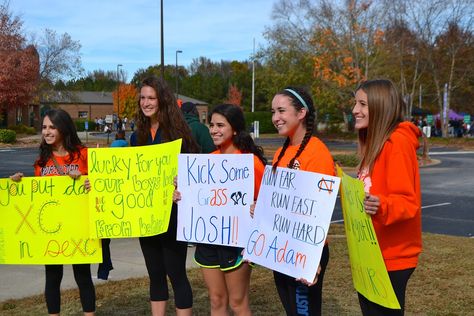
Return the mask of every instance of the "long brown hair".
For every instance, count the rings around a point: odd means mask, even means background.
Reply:
[[[376,79],[363,82],[357,87],[356,92],[360,90],[364,91],[367,95],[367,99],[369,114],[369,120],[368,127],[358,131],[359,145],[359,153],[361,160],[358,170],[366,169],[371,173],[374,164],[385,143],[398,124],[404,120],[406,109],[406,105],[393,82],[386,79]]]
[[[181,111],[177,105],[177,103],[173,93],[167,84],[166,81],[155,76],[150,76],[143,80],[139,88],[139,93],[142,87],[147,86],[153,88],[157,94],[158,102],[158,111],[157,116],[162,137],[164,142],[172,141],[181,138],[183,139],[182,149],[183,147],[188,152],[195,153],[199,152],[199,147],[192,137],[191,131],[185,120]],[[137,141],[138,145],[146,145],[147,143],[151,126],[151,120],[143,114],[140,105],[140,98],[138,102],[136,114],[137,134]]]

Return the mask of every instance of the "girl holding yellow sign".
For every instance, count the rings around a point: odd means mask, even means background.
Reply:
[[[87,162],[87,149],[81,142],[78,136],[73,122],[69,114],[63,110],[59,109],[53,109],[46,112],[42,125],[42,141],[40,145],[40,155],[34,164],[35,172],[35,176],[51,176],[68,175],[73,178],[78,178],[82,175],[88,173]],[[73,264],[74,277],[79,288],[80,298],[84,315],[95,315],[95,290],[91,275],[90,264]],[[45,271],[46,275],[45,296],[47,308],[50,315],[59,315],[61,298],[60,287],[63,275],[63,265],[45,265]],[[20,181],[23,173],[17,173],[10,177],[13,181]]]
[[[315,110],[311,96],[305,90],[294,87],[288,87],[274,95],[272,103],[272,121],[279,134],[286,137],[284,145],[277,150],[273,159],[273,168],[282,167],[320,173],[334,176],[334,165],[332,157],[328,149],[317,137],[313,136],[315,116]],[[325,270],[329,260],[329,249],[326,241],[322,254],[315,280],[297,280],[274,270],[274,279],[278,293],[287,315],[321,315],[322,295],[322,286]]]
[[[166,309],[166,303],[169,297],[168,290],[167,276],[169,276],[174,292],[176,311],[176,315],[192,315],[192,290],[186,272],[187,243],[176,240],[177,218],[177,205],[173,204],[169,223],[168,232],[150,237],[140,237],[139,241],[144,257],[150,281],[150,298],[152,315],[165,315]],[[183,140],[182,147],[182,152],[189,153],[196,153],[200,151],[192,136],[191,132],[177,104],[173,93],[165,81],[154,76],[143,79],[140,90],[136,119],[137,128],[130,138],[130,146],[143,146],[172,141],[180,138]]]
[[[355,105],[352,112],[355,119],[355,127],[358,131],[359,143],[359,151],[361,159],[358,176],[364,183],[366,194],[364,202],[364,207],[367,214],[371,215],[372,221],[390,279],[401,308],[400,310],[386,308],[368,300],[359,293],[359,301],[363,315],[404,315],[405,295],[407,283],[417,264],[419,255],[421,251],[421,201],[420,180],[416,150],[419,145],[418,139],[421,135],[420,130],[412,123],[404,121],[405,109],[405,104],[393,83],[388,80],[371,80],[363,83],[357,88],[355,96]]]

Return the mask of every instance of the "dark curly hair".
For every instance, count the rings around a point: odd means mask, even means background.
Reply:
[[[46,112],[44,116],[49,118],[62,137],[63,146],[69,155],[69,163],[80,156],[80,151],[84,146],[78,136],[73,120],[67,112],[61,109],[51,109]],[[53,146],[46,143],[44,139],[42,139],[39,149],[40,153],[39,158],[35,161],[35,165],[42,167],[52,158]]]
[[[212,115],[216,113],[224,116],[231,126],[233,130],[236,134],[232,136],[232,141],[235,146],[243,153],[251,153],[257,156],[262,163],[266,165],[267,161],[264,155],[262,147],[256,145],[249,133],[246,130],[245,126],[245,121],[243,113],[241,108],[235,105],[229,104],[221,104],[216,106],[210,111],[209,116],[209,121],[211,121]]]

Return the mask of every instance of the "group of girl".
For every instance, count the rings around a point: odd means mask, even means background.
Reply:
[[[358,176],[364,183],[366,194],[364,209],[371,217],[390,278],[400,305],[400,310],[387,309],[368,300],[359,293],[359,301],[363,315],[403,315],[406,285],[417,264],[418,256],[421,251],[421,202],[419,174],[416,153],[420,132],[413,124],[404,121],[404,103],[392,82],[388,80],[373,80],[362,83],[356,90],[353,111],[359,142],[360,161]],[[334,164],[329,150],[314,134],[316,113],[312,98],[305,90],[297,87],[287,87],[276,94],[272,101],[272,121],[279,134],[285,137],[284,145],[276,151],[272,161],[273,168],[282,167],[334,175]],[[166,233],[149,237],[140,237],[140,243],[150,280],[150,298],[152,315],[165,315],[168,293],[167,276],[173,288],[177,315],[191,315],[193,298],[185,267],[187,244],[176,240],[177,204],[173,203],[169,227]],[[195,262],[202,267],[202,274],[208,290],[212,315],[228,315],[229,306],[234,315],[250,315],[249,292],[251,265],[242,260],[242,249],[232,247],[198,244],[195,253]],[[142,146],[183,139],[181,153],[198,153],[199,149],[175,101],[172,91],[162,79],[151,77],[144,79],[140,88],[136,120],[137,128],[130,138],[130,146]],[[43,139],[40,148],[40,155],[35,163],[35,176],[69,175],[74,178],[87,174],[87,149],[78,138],[71,118],[63,110],[50,110],[45,115],[42,128]],[[256,200],[266,160],[262,148],[256,145],[245,128],[244,116],[240,108],[234,105],[222,104],[211,110],[209,115],[210,133],[217,150],[211,154],[231,154],[250,153],[254,154],[255,182],[254,200]],[[321,315],[323,279],[329,259],[329,248],[326,242],[315,280],[298,280],[274,271],[274,279],[278,294],[287,315],[298,315],[297,301],[298,293],[304,292],[308,309],[304,315]],[[85,316],[95,313],[95,294],[89,264],[74,264],[73,268]],[[60,314],[60,286],[62,275],[62,265],[47,265],[45,295],[49,315]],[[10,177],[18,182],[23,175],[18,173]],[[174,202],[179,201],[180,195],[178,189],[173,196]]]

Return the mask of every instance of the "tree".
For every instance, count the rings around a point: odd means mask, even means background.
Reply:
[[[232,84],[231,83],[228,93],[226,103],[236,105],[240,107],[243,105],[241,105],[242,99],[242,92],[240,91],[239,90],[236,85]]]
[[[463,79],[467,71],[471,71],[473,65],[472,54],[472,34],[474,26],[474,0],[430,0],[418,1],[400,0],[402,7],[407,9],[403,12],[405,19],[412,24],[419,39],[419,52],[427,61],[427,70],[431,76],[432,84],[438,105],[439,112],[443,114],[443,91],[447,84],[447,111],[450,105],[451,95],[461,82],[466,83]],[[447,136],[447,120],[441,115],[443,130],[443,136]]]
[[[74,41],[68,33],[58,35],[55,30],[45,29],[38,41],[33,40],[34,44],[37,48],[39,54],[40,64],[40,83],[39,92],[42,97],[50,91],[55,82],[61,79],[80,76],[83,71],[81,64],[81,60],[80,53],[81,45],[79,41]]]
[[[211,61],[210,59],[204,57],[200,57],[194,60],[189,67],[189,77],[182,78],[182,88],[183,94],[208,102],[210,104],[216,104],[221,103],[226,98],[226,94],[229,83],[230,68],[228,64],[224,62],[219,63]]]
[[[70,80],[65,83],[61,80],[56,81],[54,86],[55,90],[83,91],[104,91],[111,92],[117,89],[118,84],[117,77],[117,73],[113,71],[94,70],[93,72],[89,72],[86,77],[82,77],[78,79],[74,79]],[[124,73],[121,73],[119,77],[124,78]],[[122,79],[121,81],[126,81],[126,79]]]
[[[377,62],[379,54],[380,40],[383,35],[381,17],[385,10],[378,3],[350,0],[337,2],[325,0],[312,1],[290,0],[280,0],[274,6],[272,13],[275,24],[265,32],[265,36],[269,43],[267,48],[260,51],[264,65],[268,69],[265,79],[269,79],[268,91],[277,90],[288,84],[304,86],[312,90],[320,116],[338,121],[342,118],[346,119],[346,115],[340,115],[349,110],[351,94],[357,82],[369,76],[369,72]]]
[[[149,76],[154,76],[161,77],[161,65],[153,65],[145,69],[141,68],[136,71],[130,83],[138,87],[139,87],[143,79]],[[171,88],[173,83],[175,82],[175,65],[165,65],[164,73],[164,77],[165,81],[169,83]],[[183,77],[183,74],[179,75]]]
[[[38,71],[39,67],[38,54],[36,50],[33,46],[26,46],[24,37],[22,35],[22,23],[19,18],[12,15],[7,5],[0,5],[0,109],[7,114],[7,125],[16,125],[17,110],[21,108],[22,114],[21,116],[23,124],[28,125],[28,105],[32,100],[35,93],[38,79]]]
[[[137,90],[135,85],[131,84],[126,84],[120,83],[118,90],[115,90],[112,94],[114,105],[114,112],[119,114],[117,115],[122,118],[126,117],[130,118],[134,116],[136,111],[137,103]],[[118,108],[118,102],[120,102],[119,106]]]
[[[326,124],[332,121],[339,121],[338,117],[342,114],[343,119],[348,123],[346,113],[350,111],[351,105],[350,101],[352,92],[355,84],[364,77],[361,75],[362,69],[357,66],[358,62],[355,62],[349,49],[342,47],[336,43],[332,30],[321,30],[315,34],[313,41],[316,47],[318,47],[318,51],[313,58],[314,66],[314,71],[313,75],[316,80],[312,86],[312,89],[316,105],[319,110],[319,115],[325,117]]]

